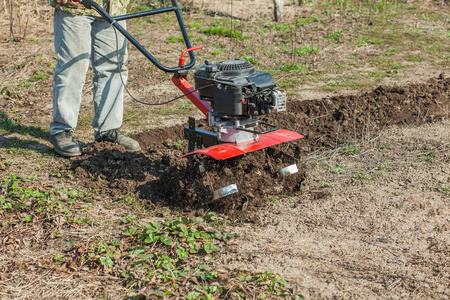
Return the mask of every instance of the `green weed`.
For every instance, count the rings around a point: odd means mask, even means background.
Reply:
[[[154,111],[159,115],[170,115],[174,114],[174,113],[173,109],[169,108],[161,108]]]
[[[247,40],[252,38],[249,36],[243,35],[241,31],[237,30],[233,30],[232,34],[229,28],[222,27],[221,24],[217,26],[203,27],[199,30],[201,34],[202,33],[209,35],[215,35],[227,37],[231,37],[239,41]]]
[[[91,248],[80,254],[80,260],[76,263],[92,268],[101,267],[105,270],[117,272],[126,280],[128,286],[137,288],[151,281],[157,282],[155,289],[146,291],[148,297],[155,295],[171,295],[178,291],[177,287],[187,280],[195,280],[197,285],[186,291],[186,295],[192,294],[199,289],[209,293],[211,297],[217,297],[225,291],[224,286],[226,282],[220,279],[217,271],[212,269],[211,259],[204,259],[209,255],[220,250],[231,236],[226,233],[221,233],[206,229],[202,218],[191,220],[184,218],[179,218],[172,221],[157,222],[149,223],[143,226],[128,227],[123,232],[125,239],[108,242],[104,241],[94,243]],[[131,220],[136,220],[135,216],[131,216],[121,219],[124,223],[131,224]],[[128,267],[124,269],[118,264],[119,260],[127,263]],[[219,282],[219,285],[210,285],[214,282]],[[217,216],[210,215],[215,220]],[[198,299],[210,299],[201,297]],[[63,260],[60,256],[58,261]]]
[[[132,222],[137,219],[137,216],[133,215],[131,215],[127,217],[123,217],[122,216],[121,221],[123,224],[127,224]]]
[[[3,86],[2,85],[0,89],[0,93],[2,96],[6,96],[8,98],[14,98],[18,96],[17,92],[14,91],[14,90],[9,83],[5,82]]]
[[[68,214],[72,206],[79,202],[80,198],[83,199],[86,195],[75,190],[61,189],[48,189],[40,185],[37,176],[21,177],[12,173],[8,175],[10,176],[3,179],[2,186],[5,192],[0,197],[0,215],[11,219],[11,225],[21,222],[30,222],[34,219],[46,221],[52,221],[55,216],[60,215],[64,216]],[[17,219],[17,214],[27,214],[22,220]],[[79,222],[86,223],[91,223],[90,220],[85,219]]]
[[[319,185],[320,188],[334,188],[334,185],[330,183],[326,182],[320,182]]]
[[[357,179],[368,180],[372,179],[367,173],[359,171],[357,171],[356,176],[355,174],[353,178]]]
[[[122,196],[119,196],[119,200],[120,200],[127,204],[131,203],[134,199],[133,197],[124,195],[120,195]]]
[[[375,45],[379,45],[383,44],[383,40],[379,38],[373,38],[371,41],[372,44]]]
[[[308,67],[307,66],[302,64],[292,64],[282,63],[280,66],[280,70],[284,72],[292,72],[301,71]]]
[[[75,217],[72,219],[68,219],[68,221],[74,223],[74,224],[83,225],[90,225],[94,223],[94,220],[93,220],[88,217],[82,218]]]
[[[44,80],[48,79],[48,75],[47,74],[43,72],[40,72],[36,74],[31,78],[29,80],[30,82],[34,82],[42,80]]]
[[[182,149],[184,144],[184,140],[178,140],[178,141],[170,143],[167,144],[168,148],[169,151],[174,149],[178,149],[178,150]]]
[[[436,160],[436,155],[434,151],[430,151],[430,152],[424,154],[420,154],[419,157],[425,157],[426,161],[430,163],[434,163]]]
[[[415,55],[410,55],[408,60],[413,62],[417,62],[422,60],[421,59],[419,56]]]
[[[0,158],[0,171],[4,171],[10,167],[13,163],[12,161],[5,161],[5,159],[4,158]]]
[[[368,38],[363,38],[359,40],[358,41],[356,47],[360,48],[363,47],[368,46],[370,42],[369,42]]]
[[[395,196],[398,196],[402,194],[402,192],[400,191],[394,191],[391,193]]]
[[[275,196],[270,197],[270,198],[268,202],[270,205],[274,205],[278,203],[279,203],[279,197],[275,195]]]
[[[168,37],[163,41],[166,43],[174,43],[178,42],[178,38],[177,38],[174,36],[170,36]]]
[[[33,84],[28,82],[21,82],[17,85],[20,87],[26,89],[32,86],[33,86]]]
[[[394,54],[400,51],[400,49],[395,48],[393,49],[389,49],[386,51],[385,52],[383,55],[386,56],[391,56],[396,55]]]
[[[347,166],[343,165],[338,165],[340,166],[334,167],[331,168],[331,172],[339,174],[343,174],[344,173],[347,171]]]
[[[439,189],[442,191],[447,193],[450,192],[450,187],[449,187],[445,185],[441,185]]]
[[[291,23],[282,23],[284,24],[278,23],[272,23],[266,26],[269,28],[271,28],[276,31],[280,31],[282,32],[289,33],[291,31],[292,25]]]
[[[386,164],[382,163],[381,163],[377,165],[375,169],[380,170],[384,170],[388,168],[388,166]]]
[[[184,40],[183,36],[176,37],[174,36],[170,36],[168,37],[163,41],[166,43],[184,43]],[[188,35],[188,36],[190,40],[194,38],[193,37],[192,35]]]
[[[303,56],[312,53],[318,54],[319,53],[319,49],[318,47],[314,47],[306,46],[304,47],[300,47],[295,49],[295,54],[298,56]]]
[[[314,22],[319,22],[320,20],[319,16],[314,14],[306,18],[299,18],[295,20],[295,25],[298,26],[304,26],[308,24],[310,24]]]
[[[331,31],[325,35],[325,38],[328,39],[333,40],[337,42],[339,42],[341,39],[343,35],[343,30],[339,30],[337,31]]]
[[[345,155],[353,155],[357,154],[361,152],[361,149],[359,147],[352,145],[346,145],[340,149],[340,153],[344,154]]]

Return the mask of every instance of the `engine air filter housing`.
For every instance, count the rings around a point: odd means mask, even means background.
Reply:
[[[265,72],[257,71],[250,62],[236,59],[212,64],[208,63],[198,69],[194,74],[195,86],[199,93],[200,98],[206,101],[210,101],[214,112],[224,114],[235,116],[244,116],[265,114],[270,112],[271,96],[266,92],[276,87],[276,86],[270,74]]]
[[[229,61],[225,61],[215,64],[217,67],[219,75],[223,77],[242,77],[254,75],[256,71],[254,67],[250,62],[241,60],[231,60]]]

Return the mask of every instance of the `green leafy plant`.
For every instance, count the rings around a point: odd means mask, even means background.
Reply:
[[[436,158],[436,156],[435,152],[431,151],[425,154],[426,160],[426,161],[430,163],[434,163]]]
[[[320,188],[334,188],[334,185],[330,183],[326,182],[320,182],[319,185]]]
[[[127,217],[123,217],[122,216],[121,221],[123,224],[127,224],[137,219],[137,216],[133,215],[131,215]]]
[[[178,140],[178,141],[167,144],[167,145],[169,148],[169,150],[176,149],[182,149],[184,144],[184,140]]]
[[[363,179],[368,180],[372,179],[368,174],[364,172],[359,171],[355,174],[357,175],[354,175],[354,178],[359,179]]]
[[[357,154],[361,152],[361,149],[359,147],[352,145],[346,145],[340,149],[340,153],[345,154],[343,155],[348,155]]]
[[[8,177],[3,179],[2,187],[7,192],[3,195],[0,195],[0,214],[5,213],[11,216],[19,212],[28,214],[21,220],[24,222],[31,222],[34,218],[46,221],[52,221],[55,216],[60,215],[65,215],[69,213],[71,207],[79,201],[79,199],[85,197],[85,195],[76,191],[65,189],[48,189],[41,186],[37,180],[38,176],[30,176],[26,178],[18,176],[12,173]],[[91,223],[91,219],[83,219],[83,223]]]
[[[114,263],[108,254],[105,255],[100,257],[99,260],[102,265],[107,267],[111,267],[115,264]]]
[[[383,142],[385,143],[378,144],[376,147],[376,148],[381,149],[387,149],[389,147],[389,143],[387,142]]]
[[[313,53],[318,54],[319,52],[319,48],[317,47],[303,46],[305,47],[299,47],[295,49],[294,53],[298,56],[302,56],[307,55]]]
[[[379,170],[383,170],[388,169],[388,166],[386,164],[382,163],[381,163],[377,165],[375,169]]]
[[[166,43],[174,43],[178,42],[178,39],[174,36],[170,36],[168,37],[163,41]]]
[[[199,30],[201,34],[202,33],[210,35],[217,35],[227,37],[231,37],[237,40],[247,40],[251,38],[250,36],[243,35],[241,31],[237,30],[233,30],[232,34],[230,30],[231,29],[227,28],[226,28],[219,24],[220,25],[208,27],[204,27]]]
[[[347,170],[347,166],[345,165],[338,165],[340,166],[333,167],[331,168],[331,172],[339,174],[342,174],[346,172]]]
[[[109,272],[116,272],[126,280],[127,286],[131,289],[154,282],[153,288],[144,292],[146,297],[156,296],[161,297],[178,294],[181,286],[186,299],[217,299],[232,291],[226,285],[231,280],[238,280],[242,282],[241,286],[246,285],[255,285],[258,291],[262,291],[269,296],[292,296],[286,280],[270,272],[259,274],[249,274],[239,271],[231,271],[225,275],[214,269],[214,260],[212,256],[223,248],[225,244],[231,237],[230,233],[220,232],[212,228],[206,228],[207,224],[203,218],[189,219],[182,217],[159,222],[150,222],[140,226],[126,228],[123,232],[124,238],[110,242],[104,241],[94,243],[91,248],[85,249],[85,253],[79,255],[80,259],[75,263],[94,269],[100,267]],[[215,213],[210,213],[205,216],[209,222],[220,225],[220,217]],[[120,262],[127,264],[126,271],[116,262]],[[246,295],[245,290],[239,288],[235,292]],[[187,281],[196,283],[188,287],[183,283]],[[64,258],[61,254],[59,259]]]
[[[343,30],[338,30],[336,31],[331,31],[325,35],[325,38],[328,39],[333,40],[337,42],[339,42],[341,39],[343,35]]]

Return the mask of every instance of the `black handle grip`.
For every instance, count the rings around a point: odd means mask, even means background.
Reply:
[[[172,6],[163,8],[128,14],[113,17],[106,12],[99,4],[91,0],[79,0],[80,3],[90,5],[101,17],[107,21],[126,37],[133,45],[157,67],[163,71],[168,72],[176,72],[192,68],[195,63],[195,56],[192,50],[189,53],[190,59],[190,63],[181,67],[168,67],[162,64],[141,45],[133,36],[120,25],[117,21],[125,20],[135,18],[152,15],[170,12],[175,12],[181,32],[185,42],[186,48],[188,49],[192,48],[179,8],[177,4],[176,0],[171,0]]]

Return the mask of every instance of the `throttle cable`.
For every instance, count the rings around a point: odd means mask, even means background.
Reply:
[[[123,78],[122,73],[122,65],[123,65],[120,61],[119,56],[119,52],[118,37],[116,27],[112,26],[114,30],[116,42],[116,48],[117,66],[119,70],[119,75],[123,86],[128,95],[135,101],[141,104],[153,106],[165,105],[170,103],[179,99],[195,92],[199,90],[214,86],[214,84],[212,84],[197,88],[189,92],[172,99],[164,102],[156,103],[145,102],[142,100],[136,98],[131,94],[126,85]]]

